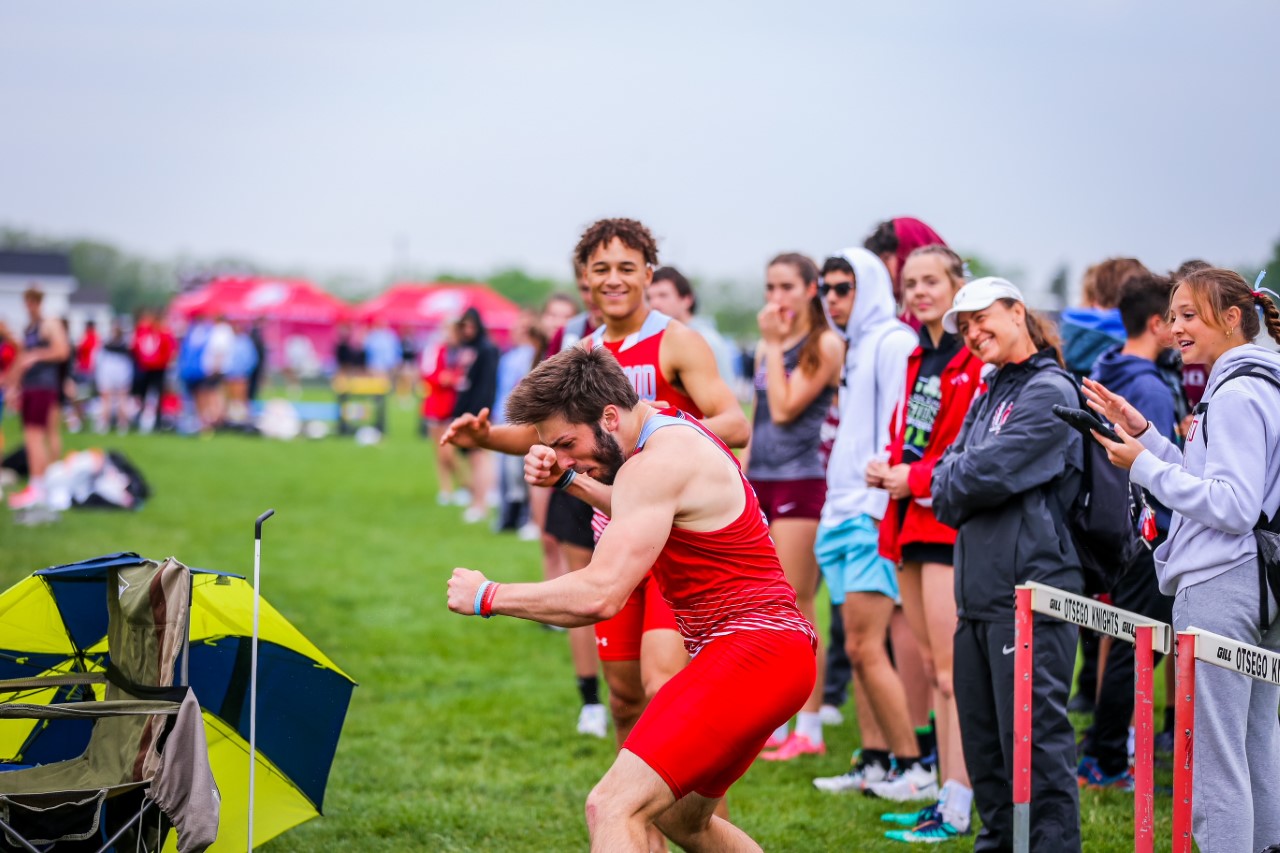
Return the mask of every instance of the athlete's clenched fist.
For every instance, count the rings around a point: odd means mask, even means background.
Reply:
[[[524,474],[527,483],[536,486],[554,486],[564,472],[557,463],[556,454],[550,447],[543,445],[533,445],[525,456]]]
[[[451,611],[464,615],[476,615],[478,610],[476,600],[477,593],[481,585],[486,579],[482,572],[459,567],[454,569],[453,573],[448,583],[448,606]]]

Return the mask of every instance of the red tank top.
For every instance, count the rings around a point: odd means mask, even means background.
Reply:
[[[671,318],[660,312],[651,310],[640,330],[618,341],[604,341],[604,326],[595,330],[592,340],[594,346],[603,346],[615,355],[642,401],[665,401],[669,406],[688,412],[698,419],[704,415],[688,395],[672,386],[662,373],[659,354],[662,340]]]
[[[741,476],[745,499],[744,509],[737,519],[717,531],[702,532],[673,528],[651,571],[673,613],[691,656],[713,639],[742,631],[767,630],[803,632],[817,648],[817,636],[810,622],[797,610],[795,590],[785,579],[770,532],[752,486]],[[728,447],[688,414],[669,409],[649,418],[642,430],[636,451],[642,451],[648,438],[658,429],[680,425],[697,430],[737,463]]]

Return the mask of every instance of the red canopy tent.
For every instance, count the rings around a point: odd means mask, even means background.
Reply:
[[[314,359],[317,367],[330,366],[336,342],[336,326],[348,318],[351,307],[306,280],[251,277],[223,277],[175,298],[170,306],[170,317],[188,321],[198,316],[223,317],[234,322],[262,321],[269,366],[276,370],[286,364],[286,350],[294,356],[290,361]]]
[[[509,342],[511,332],[518,322],[521,308],[483,283],[397,283],[379,296],[358,305],[353,309],[352,320],[367,324],[381,322],[419,339],[462,315],[468,308],[476,308],[493,340],[501,347]]]

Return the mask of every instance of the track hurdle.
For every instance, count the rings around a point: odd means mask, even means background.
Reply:
[[[1035,582],[1016,586],[1014,720],[1014,850],[1023,853],[1029,850],[1031,768],[1031,729],[1033,670],[1033,612],[1071,623],[1135,645],[1135,747],[1134,848],[1137,853],[1151,853],[1154,845],[1154,816],[1153,747],[1154,738],[1152,673],[1154,652],[1170,653],[1172,644],[1171,626],[1119,608]]]
[[[1262,681],[1280,686],[1280,654],[1275,653],[1191,626],[1177,634],[1177,698],[1175,721],[1173,853],[1192,853],[1192,794],[1194,762],[1195,662],[1200,661]]]

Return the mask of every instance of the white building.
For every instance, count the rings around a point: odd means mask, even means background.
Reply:
[[[65,317],[69,314],[70,298],[79,285],[72,273],[68,255],[58,252],[27,250],[2,250],[0,254],[0,318],[18,335],[29,321],[22,297],[23,292],[33,285],[38,287],[45,293],[41,312],[50,317]]]

